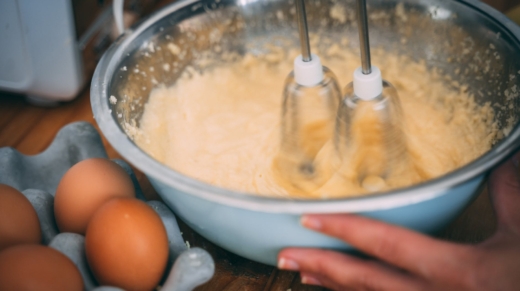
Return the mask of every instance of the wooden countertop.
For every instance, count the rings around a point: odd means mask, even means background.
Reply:
[[[42,108],[33,106],[27,103],[22,96],[0,92],[0,147],[13,147],[24,154],[31,155],[40,153],[49,145],[60,128],[69,123],[80,120],[90,122],[99,130],[94,120],[90,105],[89,84],[84,89],[74,101],[68,102],[54,108]],[[272,290],[281,291],[316,290],[326,290],[322,288],[302,285],[298,274],[293,272],[281,271],[273,267],[254,262],[235,255],[216,246],[193,231],[183,223],[179,221],[184,238],[193,246],[204,248],[212,255],[216,263],[216,272],[211,281],[196,289],[200,291],[239,290],[263,291]],[[495,228],[495,216],[485,187],[476,199],[450,226],[437,236],[443,239],[459,242],[474,243],[481,241],[492,234]],[[134,169],[145,194],[149,199],[158,199],[157,195],[144,175],[138,171]],[[115,150],[103,139],[106,150],[110,158],[121,158]],[[95,63],[93,59],[87,66],[90,72],[94,69]]]

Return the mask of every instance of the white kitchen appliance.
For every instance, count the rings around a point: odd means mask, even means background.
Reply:
[[[0,90],[26,94],[30,99],[40,102],[66,101],[74,98],[85,83],[85,76],[81,54],[76,36],[72,4],[70,0],[48,0],[44,1],[26,0],[1,0],[0,5]]]

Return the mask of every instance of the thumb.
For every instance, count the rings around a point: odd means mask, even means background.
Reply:
[[[520,234],[520,173],[519,168],[520,152],[506,161],[492,172],[490,177],[489,186],[491,197],[497,217],[499,231],[515,232],[516,234]]]

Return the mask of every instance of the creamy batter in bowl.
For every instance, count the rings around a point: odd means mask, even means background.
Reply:
[[[187,176],[215,186],[241,192],[284,198],[316,198],[327,199],[360,196],[406,187],[436,178],[467,164],[490,149],[497,138],[498,130],[490,104],[478,105],[465,88],[450,88],[444,76],[431,73],[424,64],[385,52],[375,53],[373,59],[399,91],[401,113],[397,122],[402,126],[404,143],[401,149],[402,157],[393,166],[394,175],[385,175],[385,179],[373,176],[362,183],[358,179],[366,170],[365,166],[377,167],[383,160],[380,137],[386,133],[373,126],[378,117],[372,109],[361,111],[353,126],[353,136],[359,136],[357,144],[352,144],[339,153],[339,143],[347,144],[346,140],[339,141],[331,132],[342,130],[329,118],[323,118],[313,104],[307,111],[298,113],[314,120],[301,136],[309,155],[314,157],[315,169],[313,179],[296,173],[290,176],[292,153],[282,154],[280,150],[282,134],[281,116],[283,99],[280,95],[287,72],[292,70],[292,61],[298,52],[276,56],[280,62],[265,61],[264,56],[256,57],[249,54],[242,59],[224,66],[205,70],[203,74],[194,71],[185,72],[172,87],[159,86],[152,91],[144,110],[139,127],[133,137],[138,146],[158,161]],[[329,55],[324,51],[320,60],[335,72],[340,80],[348,80],[358,63],[359,55],[346,50]]]
[[[492,149],[465,166],[433,180],[417,185],[371,196],[333,199],[293,199],[258,196],[216,187],[181,174],[150,157],[133,142],[145,104],[152,89],[162,85],[172,85],[182,73],[234,62],[248,54],[264,56],[266,61],[276,62],[273,51],[297,46],[294,15],[287,1],[222,1],[214,2],[182,1],[165,8],[122,37],[108,51],[98,65],[92,83],[92,104],[95,117],[104,134],[117,151],[146,174],[165,202],[196,231],[218,245],[238,254],[260,262],[275,264],[277,251],[286,246],[309,246],[348,249],[346,244],[301,228],[298,217],[303,213],[355,212],[425,232],[433,232],[446,225],[471,201],[488,171],[518,148],[520,132],[518,125],[518,92],[520,64],[515,55],[520,49],[518,27],[503,16],[480,2],[470,1],[431,1],[426,4],[418,1],[372,1],[370,9],[372,43],[376,47],[417,60],[449,77],[452,87],[468,86],[468,91],[480,105],[490,102],[499,131]],[[353,1],[339,2],[309,1],[309,25],[319,37],[339,42],[345,35],[349,42],[337,45],[357,47]],[[331,54],[339,48],[332,42],[323,41],[314,45]],[[340,80],[344,84],[351,80]]]

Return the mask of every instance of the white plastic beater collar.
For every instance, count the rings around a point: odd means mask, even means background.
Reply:
[[[360,67],[355,70],[354,75],[353,85],[354,89],[354,94],[358,97],[364,100],[370,100],[375,98],[379,96],[383,91],[383,81],[382,77],[381,72],[378,67],[372,65],[371,69],[371,73],[366,75],[362,73],[362,68]]]
[[[323,68],[321,64],[320,58],[315,54],[311,54],[311,61],[307,62],[303,61],[302,54],[295,58],[294,63],[294,75],[296,83],[302,86],[311,87],[317,85],[324,80]]]

